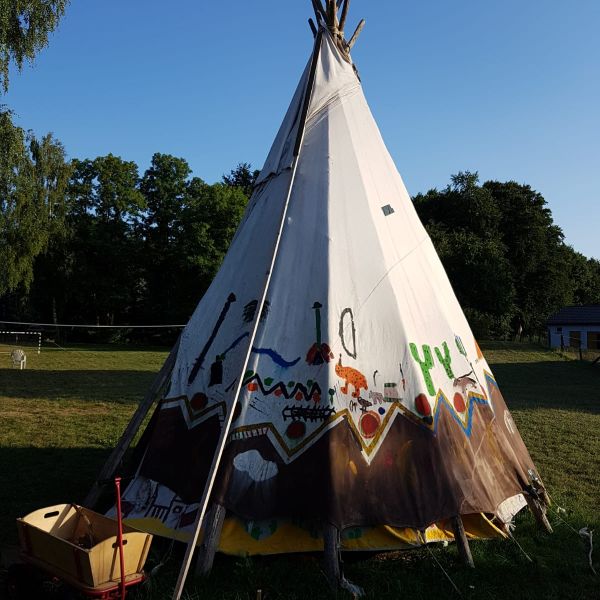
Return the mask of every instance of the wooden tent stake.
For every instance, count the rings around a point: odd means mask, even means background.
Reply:
[[[114,474],[136,435],[148,412],[167,383],[174,367],[181,337],[181,335],[177,340],[166,360],[131,419],[116,446],[105,463],[91,489],[82,504],[89,508],[94,508],[100,496],[102,489],[100,482],[110,479]]]
[[[553,533],[552,527],[547,517],[546,512],[546,507],[537,499],[532,496],[525,494],[525,498],[527,502],[528,506],[536,521],[539,528],[549,533]]]
[[[451,519],[451,527],[453,531],[459,554],[461,561],[467,566],[474,569],[474,563],[461,516],[459,515]]]
[[[202,542],[199,547],[195,573],[198,575],[205,576],[209,574],[212,568],[216,551],[217,551],[226,514],[226,508],[219,504],[214,503],[208,513],[206,519],[205,529]]]

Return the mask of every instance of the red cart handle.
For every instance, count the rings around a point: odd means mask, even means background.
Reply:
[[[121,592],[120,599],[124,600],[126,596],[126,580],[124,564],[123,526],[122,521],[121,496],[120,489],[121,478],[117,476],[114,481],[115,485],[117,516],[118,527],[117,538],[120,558],[121,580]]]

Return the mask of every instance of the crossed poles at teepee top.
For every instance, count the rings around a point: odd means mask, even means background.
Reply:
[[[365,24],[365,19],[361,20],[349,41],[346,41],[344,31],[350,4],[350,0],[324,0],[325,8],[321,0],[311,0],[315,14],[317,24],[327,28],[330,32],[334,40],[342,53],[349,62],[350,58],[350,51],[356,42]],[[309,22],[315,38],[318,30],[313,20],[309,18]]]

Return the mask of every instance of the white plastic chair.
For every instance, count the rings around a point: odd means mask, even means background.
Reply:
[[[26,355],[22,349],[13,349],[10,355],[13,367],[18,367],[22,370],[26,368],[27,359]]]

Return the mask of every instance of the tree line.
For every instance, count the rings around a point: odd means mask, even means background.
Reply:
[[[543,196],[528,185],[514,182],[487,181],[480,185],[477,173],[462,172],[451,177],[451,183],[443,190],[434,189],[414,197],[415,207],[433,241],[459,300],[474,331],[479,337],[505,337],[521,332],[526,335],[544,334],[546,318],[563,306],[600,303],[600,261],[587,258],[565,243],[562,230],[554,223],[552,215]]]
[[[10,161],[0,166],[0,257],[3,267],[0,277],[0,318],[5,320],[112,325],[117,324],[140,324],[185,323],[217,271],[244,211],[254,178],[248,165],[241,165],[221,182],[210,185],[193,175],[185,159],[158,153],[154,154],[149,168],[141,175],[135,163],[110,154],[92,159],[66,161],[63,147],[50,136],[39,141],[13,125],[11,135],[19,142],[13,144]],[[10,120],[5,112],[0,118],[6,129]]]
[[[185,323],[215,275],[241,219],[257,174],[248,164],[241,164],[213,185],[193,176],[186,160],[157,152],[143,174],[135,163],[110,154],[92,159],[67,161],[63,147],[51,135],[38,139],[14,125],[7,110],[0,114],[0,133],[3,149],[0,167],[0,256],[3,266],[0,276],[0,319],[7,320],[131,325],[140,324]],[[470,323],[480,337],[503,337],[521,329],[530,334],[542,332],[546,318],[565,304],[600,303],[600,262],[583,256],[564,243],[564,238],[543,197],[529,186],[512,182],[487,181],[480,185],[477,174],[466,172],[454,175],[445,190],[434,189],[414,197],[415,208],[427,228]]]
[[[257,174],[248,164],[241,164],[213,185],[193,176],[188,163],[182,158],[156,153],[144,174],[135,163],[111,154],[91,159],[67,160],[64,146],[51,134],[39,137],[15,125],[11,110],[0,102],[0,320],[113,324],[185,323],[216,273],[244,211]],[[510,182],[487,181],[481,184],[476,173],[465,172],[454,175],[446,188],[416,195],[413,202],[437,249],[457,295],[477,336],[504,337],[518,331],[531,334],[542,333],[547,316],[566,304],[600,303],[600,262],[583,256],[567,245],[543,197],[527,185]],[[16,6],[11,0],[0,0],[0,91],[8,91],[10,66],[33,60],[63,16],[69,0],[28,0]]]

